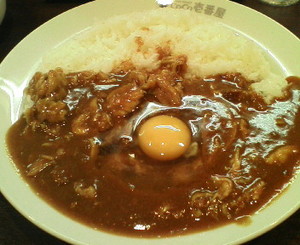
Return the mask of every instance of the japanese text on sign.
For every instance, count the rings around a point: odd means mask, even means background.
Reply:
[[[171,6],[171,8],[178,9],[184,9],[192,11],[194,11],[197,13],[202,13],[208,15],[214,16],[219,18],[223,18],[226,12],[226,9],[220,7],[214,6],[216,5],[205,4],[201,2],[180,1],[179,1],[175,1]]]

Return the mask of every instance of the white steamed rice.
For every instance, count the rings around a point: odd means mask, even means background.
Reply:
[[[287,84],[284,78],[272,72],[271,68],[262,50],[258,45],[233,31],[222,24],[210,18],[185,11],[166,9],[159,9],[114,17],[95,25],[91,30],[81,34],[51,51],[43,60],[40,70],[45,72],[56,67],[62,67],[66,72],[86,70],[109,72],[123,61],[130,60],[136,67],[151,70],[159,66],[158,54],[155,49],[159,46],[164,47],[168,45],[174,55],[185,54],[188,58],[188,76],[196,76],[203,77],[228,72],[238,72],[244,75],[247,79],[255,81],[252,87],[269,101],[274,97],[281,97]],[[136,37],[142,38],[144,44],[139,52]]]

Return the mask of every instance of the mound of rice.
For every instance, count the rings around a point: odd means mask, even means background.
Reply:
[[[287,84],[284,78],[272,72],[269,64],[261,49],[255,43],[236,33],[213,19],[186,11],[167,9],[158,9],[149,11],[114,17],[96,25],[89,31],[81,34],[50,52],[48,56],[44,58],[40,70],[45,72],[56,67],[62,67],[66,72],[86,70],[109,72],[123,61],[130,60],[137,68],[151,70],[159,66],[158,54],[156,50],[158,46],[163,47],[169,46],[174,55],[185,54],[188,58],[188,71],[187,76],[196,76],[203,77],[228,72],[238,72],[244,75],[247,79],[255,81],[252,86],[255,90],[263,95],[267,102],[271,101],[273,97],[281,97]],[[137,44],[137,38],[143,42],[142,48]]]

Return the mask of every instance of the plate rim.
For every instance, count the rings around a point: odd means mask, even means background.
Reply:
[[[43,225],[37,220],[35,216],[24,214],[24,210],[20,204],[15,204],[15,199],[11,197],[9,193],[4,190],[3,180],[0,180],[0,190],[3,195],[10,203],[14,208],[32,223],[48,233],[56,237],[65,241],[77,244],[89,244],[84,242],[77,239],[74,240],[72,237],[67,237],[61,234],[51,227],[43,223]],[[53,18],[42,25],[33,31],[29,34],[17,44],[15,48],[4,58],[0,65],[0,80],[1,78],[1,73],[2,69],[6,64],[12,55],[14,55],[15,50],[21,47],[22,49],[22,43],[27,42],[28,38],[33,35],[33,33],[39,32],[40,30],[54,21],[57,21],[61,19],[66,15],[71,13],[81,8],[89,8],[85,6],[97,6],[98,1],[94,1],[83,4],[77,7],[71,9]],[[300,208],[300,197],[299,201],[290,207],[288,214],[283,214],[280,219],[276,219],[272,224],[255,233],[255,235],[251,234],[245,237],[245,236],[229,243],[236,243],[245,242],[266,232],[273,228],[283,221],[289,217]],[[246,8],[250,11],[256,15],[259,14],[263,18],[267,18],[272,22],[270,23],[276,24],[278,28],[282,29],[289,35],[293,34],[294,38],[299,39],[295,35],[286,28],[281,25],[270,18],[257,11],[243,5],[234,2],[226,1],[226,4],[235,6],[239,5],[239,7]],[[51,208],[54,213],[56,212],[57,217],[62,215],[69,220],[73,220],[58,211],[50,205],[45,202],[45,201],[34,194],[37,199],[45,203],[46,203],[47,208]],[[149,240],[153,242],[156,239],[131,238],[130,236],[129,241],[137,241],[140,245],[142,240],[144,244],[148,244]],[[125,238],[117,235],[112,234],[100,231],[102,233],[109,234],[109,236],[115,237],[116,241],[121,238]],[[78,228],[82,229],[86,228],[89,230],[93,230],[85,225],[79,224]],[[22,179],[23,183],[28,187],[26,187],[33,195],[33,192],[26,182]],[[178,240],[177,237],[167,238],[168,244],[170,241],[174,242],[174,239]],[[281,194],[279,198],[281,199],[283,194],[286,194],[291,187],[291,186]],[[299,173],[294,181],[295,182],[300,183]],[[158,244],[166,244],[165,239],[158,239],[164,242],[158,242]],[[188,236],[192,236],[189,234],[182,236],[186,242]],[[205,232],[196,235],[200,238]],[[209,1],[212,2],[222,2],[219,0]],[[1,136],[3,136],[5,132],[1,132]],[[213,230],[220,229],[218,228]],[[87,237],[84,239],[88,239]],[[195,234],[191,235],[194,236]]]

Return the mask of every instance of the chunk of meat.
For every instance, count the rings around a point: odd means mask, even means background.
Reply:
[[[62,69],[58,68],[54,69],[56,70],[51,70],[47,73],[46,74],[38,73],[35,74],[29,84],[29,86],[27,92],[31,97],[31,99],[35,102],[39,99],[48,98],[52,100],[59,100],[64,98],[67,94],[67,87],[68,81],[67,83],[66,77]]]
[[[128,74],[126,76],[126,81],[131,82],[129,83],[134,83],[143,90],[148,88],[146,84],[148,80],[149,74],[145,72],[136,70],[135,70],[128,72]]]
[[[229,204],[229,205],[233,211],[234,209],[236,213],[237,213],[245,207],[245,206],[254,201],[258,201],[263,192],[265,188],[266,184],[265,182],[259,179],[257,179],[253,181],[253,182],[248,188],[244,189],[242,193],[236,198],[232,200]]]
[[[72,130],[72,132],[78,135],[86,135],[90,133],[91,132],[102,132],[107,130],[111,128],[113,125],[110,116],[105,112],[99,111],[95,113],[90,112],[86,112],[81,114],[74,119],[71,126]]]
[[[116,117],[123,117],[132,112],[136,109],[144,95],[144,91],[132,83],[130,83],[113,90],[107,97],[106,106],[106,110]]]
[[[211,203],[212,201],[213,193],[206,191],[196,191],[193,193],[192,194],[190,199],[192,210],[193,217],[194,216],[198,218],[202,216],[208,216],[209,214],[207,211],[208,207],[213,203]]]
[[[190,199],[191,201],[192,212],[195,217],[208,216],[213,217],[211,218],[217,219],[221,215],[229,219],[232,215],[230,211],[230,206],[226,202],[222,202],[222,200],[229,196],[233,190],[233,182],[229,178],[225,177],[216,176],[212,176],[212,179],[217,189],[217,190],[213,192],[208,190],[204,191],[196,191],[192,194]]]
[[[107,113],[102,111],[99,111],[93,116],[92,120],[96,125],[97,130],[100,132],[106,131],[106,130],[110,129],[113,125],[110,115]]]
[[[232,217],[231,211],[232,212],[231,208],[227,204],[225,201],[224,203],[217,198],[216,199],[216,194],[207,191],[201,192],[203,191],[197,191],[192,195],[191,200],[192,213],[194,217],[199,218],[203,216],[209,217],[215,219],[220,219],[220,217],[224,217],[228,219]]]
[[[265,188],[266,183],[264,181],[260,180],[256,180],[248,189],[244,190],[244,191],[243,195],[238,198],[238,202],[239,201],[244,203],[249,202],[253,200],[259,200],[259,198],[263,192]]]
[[[278,148],[274,151],[270,153],[265,162],[268,164],[277,164],[279,165],[287,163],[290,157],[298,153],[299,152],[298,147],[297,147],[293,145],[286,145],[288,146],[283,146]]]
[[[65,120],[68,113],[68,111],[67,107],[65,103],[61,101],[56,101],[58,102],[48,99],[50,98],[45,98],[47,99],[39,99],[34,106],[30,109],[28,110],[32,110],[32,114],[34,118],[40,122],[42,122],[46,121],[52,123],[57,123]]]
[[[97,97],[93,97],[84,108],[84,110],[79,110],[79,111],[74,119],[73,119],[71,127],[72,128],[72,132],[78,135],[86,135],[92,132],[96,133],[105,131],[112,127],[113,126],[110,115],[104,111],[102,110],[101,105],[98,105]]]
[[[98,195],[97,194],[95,187],[91,185],[86,187],[84,185],[82,182],[75,182],[74,185],[74,191],[79,195],[85,198],[94,198]]]
[[[250,134],[249,123],[244,119],[240,119],[238,122],[239,126],[239,129],[243,138],[245,138]]]
[[[171,71],[168,70],[163,70],[159,73],[149,77],[149,81],[148,82],[149,84],[152,80],[151,87],[155,87],[154,88],[152,92],[155,97],[158,101],[160,103],[164,105],[171,106],[180,106],[182,103],[181,98],[182,100],[183,93],[182,86],[175,74],[169,72]],[[155,83],[155,86],[152,84]]]
[[[54,158],[50,156],[42,155],[39,157],[32,163],[27,166],[27,176],[33,177],[35,176],[44,170],[48,167],[53,165],[54,164],[55,164]]]
[[[184,156],[187,158],[193,157],[197,155],[199,151],[199,146],[197,142],[192,142],[194,143],[191,143],[189,147],[185,153]]]
[[[89,121],[90,117],[90,112],[86,112],[81,114],[74,119],[71,126],[72,130],[73,133],[79,135],[85,135],[89,133],[90,129]]]
[[[161,61],[161,66],[168,69],[170,71],[177,74],[181,75],[185,73],[187,68],[187,58],[185,55],[181,55],[177,56],[168,55],[168,56],[163,57]]]
[[[100,81],[109,80],[109,75],[102,72],[87,71],[83,71],[81,72],[70,73],[66,75],[66,78],[68,82],[68,86],[69,88],[78,87],[87,86],[92,83],[96,83]]]
[[[233,154],[233,156],[230,160],[231,168],[229,172],[232,176],[236,176],[238,173],[241,167],[241,161],[240,152],[240,148],[237,148]]]
[[[182,89],[180,83],[177,84],[177,86],[171,86],[170,83],[165,80],[159,80],[157,83],[158,87],[154,90],[154,94],[157,99],[161,104],[171,106],[180,106],[182,103],[181,98],[182,100]]]
[[[253,199],[251,200],[259,200],[260,197],[263,192],[263,191],[265,188],[266,183],[264,181],[260,181],[252,187],[249,192],[249,196]]]
[[[224,177],[213,176],[212,178],[215,184],[218,188],[217,192],[214,197],[215,198],[219,198],[217,199],[222,200],[229,196],[233,189],[233,185],[232,181],[228,178]]]
[[[99,152],[99,141],[97,139],[93,138],[91,138],[90,140],[89,138],[90,148],[90,158],[91,162],[95,162],[96,158],[97,159]]]

